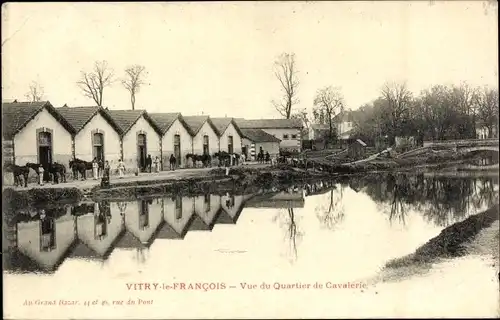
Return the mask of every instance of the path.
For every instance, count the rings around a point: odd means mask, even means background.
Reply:
[[[129,174],[120,179],[117,175],[112,175],[110,179],[111,185],[115,182],[120,182],[149,181],[164,180],[168,179],[177,180],[193,177],[201,177],[206,176],[209,171],[218,167],[211,167],[207,168],[192,168],[180,169],[173,171],[162,171],[158,173],[141,173],[137,176],[134,174]],[[41,186],[37,184],[29,184],[27,188],[23,187],[5,186],[6,187],[14,188],[16,190],[20,190],[56,188],[69,188],[90,189],[101,184],[101,179],[95,180],[91,178],[86,180],[69,180],[65,183],[54,184],[50,183]],[[253,168],[261,168],[268,167],[270,164],[260,164],[256,163],[248,163],[244,165],[244,167]]]

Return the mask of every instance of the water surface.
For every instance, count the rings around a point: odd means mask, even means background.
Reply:
[[[498,201],[498,177],[435,177],[426,175],[376,174],[337,182],[320,181],[314,184],[292,186],[282,190],[270,190],[257,194],[239,194],[184,196],[180,195],[120,202],[83,203],[58,207],[24,208],[9,224],[7,235],[11,253],[4,256],[8,274],[3,278],[10,291],[5,300],[6,316],[37,318],[80,317],[84,314],[91,318],[128,318],[233,316],[262,317],[461,316],[494,316],[498,314],[498,281],[489,256],[468,256],[439,264],[427,274],[411,276],[399,282],[371,285],[363,289],[273,289],[273,285],[329,283],[360,283],[377,274],[387,261],[411,253],[446,227],[482,211]],[[41,306],[21,307],[24,301],[37,299],[108,299],[132,299],[153,300],[153,305],[110,307],[59,307]],[[126,285],[137,282],[192,283],[196,282],[225,284],[226,290],[194,290],[130,291]],[[258,284],[258,290],[241,289],[241,283]],[[263,282],[270,284],[271,289],[259,289]]]

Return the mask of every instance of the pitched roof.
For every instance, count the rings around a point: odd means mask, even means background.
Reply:
[[[151,118],[155,123],[160,130],[162,134],[166,133],[175,121],[175,120],[179,119],[181,123],[188,131],[189,133],[190,129],[189,128],[182,117],[183,116],[179,113],[148,113]]]
[[[243,134],[240,129],[236,122],[235,123],[234,118],[224,117],[222,118],[210,118],[210,119],[219,132],[219,135],[222,135],[226,130],[229,126],[232,123],[234,127],[241,137]]]
[[[254,142],[281,142],[281,140],[273,135],[269,134],[264,131],[260,129],[241,129],[242,135],[246,138]]]
[[[355,141],[363,146],[367,146],[366,143],[359,139],[355,139],[357,140]]]
[[[68,107],[66,104],[62,107],[56,109],[74,128],[77,133],[84,128],[86,124],[92,120],[94,116],[100,113],[111,126],[118,132],[122,129],[115,123],[108,113],[105,112],[102,107],[94,106]]]
[[[189,128],[193,136],[196,135],[206,122],[210,123],[209,124],[217,134],[219,134],[218,130],[213,123],[209,117],[210,116],[184,116],[183,118],[185,122]]]
[[[122,135],[125,135],[139,119],[142,115],[148,121],[156,132],[161,133],[161,131],[155,122],[151,118],[145,110],[115,110],[105,109],[105,112],[107,112],[120,129]]]
[[[311,124],[310,127],[315,130],[329,130],[329,125],[327,124]]]
[[[2,103],[2,134],[5,139],[10,139],[22,129],[40,112],[45,108],[59,122],[64,126],[67,131],[74,134],[75,130],[69,122],[51,105],[49,101],[43,101],[41,102],[24,102]]]
[[[267,129],[278,128],[293,128],[302,129],[303,127],[302,121],[299,119],[255,119],[249,120],[240,118],[235,120],[240,129],[254,128],[258,128],[262,129],[267,128]]]

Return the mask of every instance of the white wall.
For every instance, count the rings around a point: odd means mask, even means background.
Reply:
[[[175,199],[169,197],[164,199],[164,215],[163,217],[166,223],[170,225],[178,234],[183,234],[186,228],[189,221],[194,213],[194,199],[191,197],[182,197],[182,214],[178,219],[176,216],[176,204]]]
[[[210,199],[210,208],[205,202],[205,196],[195,196],[195,211],[198,216],[208,225],[212,223],[215,216],[221,207],[220,196],[214,195],[209,195]]]
[[[75,225],[75,220],[73,216],[69,215],[65,215],[55,220],[55,241],[56,245],[55,249],[49,252],[41,252],[40,249],[40,224],[40,220],[19,223],[17,237],[19,250],[34,260],[46,269],[51,270],[56,265],[59,260],[66,252],[75,239],[75,235],[74,231]]]
[[[28,162],[38,163],[37,135],[36,130],[44,127],[52,130],[52,148],[53,162],[57,162],[64,165],[68,169],[71,158],[72,142],[72,138],[70,133],[44,108],[40,113],[21,130],[14,138],[15,160],[15,164],[20,165],[24,165]]]
[[[244,201],[244,196],[242,195],[235,195],[234,198],[234,206],[230,208],[226,205],[227,200],[229,200],[232,198],[229,196],[225,195],[221,197],[221,205],[223,209],[227,212],[230,217],[234,219],[242,206]]]
[[[111,168],[117,167],[117,163],[120,157],[120,136],[114,129],[105,119],[100,113],[97,113],[75,137],[75,154],[77,158],[88,161],[92,161],[93,145],[92,135],[94,130],[98,129],[99,133],[103,133],[104,139],[104,146],[105,160],[109,161]]]
[[[163,169],[168,171],[169,165],[169,161],[170,155],[174,153],[174,136],[178,134],[179,136],[180,134],[181,152],[180,167],[182,168],[186,167],[186,154],[192,153],[192,138],[187,130],[181,123],[177,118],[162,138],[162,149]],[[179,164],[179,159],[177,159],[177,163]]]
[[[147,153],[151,155],[153,161],[156,156],[161,157],[160,150],[160,139],[158,134],[150,124],[142,115],[141,117],[132,127],[123,138],[123,154],[125,165],[127,171],[135,171],[138,166],[137,141],[137,136],[138,132],[144,132],[146,135]]]
[[[139,218],[140,214],[141,199],[136,201],[127,203],[127,209],[125,215],[125,228],[128,230],[144,244],[148,242],[151,238],[155,232],[163,218],[162,215],[161,206],[154,199],[151,205],[146,202],[146,205],[149,206],[149,222],[147,227],[143,229],[139,226],[140,220]]]
[[[230,123],[226,130],[222,135],[220,138],[220,151],[223,151],[228,152],[228,141],[229,141],[228,137],[231,136],[233,137],[233,149],[235,153],[240,154],[241,154],[242,138],[232,123]]]
[[[124,230],[124,226],[122,217],[115,203],[110,203],[110,207],[111,219],[107,226],[107,236],[101,239],[95,239],[94,232],[94,214],[90,214],[79,216],[77,219],[77,234],[79,239],[84,243],[91,248],[101,256],[104,256],[120,233]]]
[[[281,140],[280,144],[280,148],[285,149],[295,149],[299,151],[301,150],[301,140],[300,142],[301,137],[300,130],[295,128],[277,129],[268,129],[266,128],[262,130],[276,137]],[[287,139],[284,138],[284,135],[288,135]],[[295,139],[292,138],[292,135],[296,135]]]
[[[203,155],[203,136],[208,134],[209,138],[209,150],[210,156],[219,151],[219,140],[217,135],[207,121],[205,123],[195,137],[193,137],[193,154]]]

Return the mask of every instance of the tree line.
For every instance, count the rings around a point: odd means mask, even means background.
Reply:
[[[378,137],[386,139],[392,144],[397,136],[412,136],[428,140],[467,139],[476,138],[476,127],[487,128],[487,136],[491,138],[498,136],[499,106],[498,88],[480,87],[473,87],[464,82],[457,85],[434,85],[416,95],[409,90],[406,83],[388,82],[382,86],[379,97],[352,112],[349,120],[353,122],[354,130],[354,136],[372,142]],[[326,140],[335,141],[338,136],[337,128],[346,108],[344,97],[341,88],[330,85],[318,89],[312,102],[312,112],[294,107],[298,102],[299,73],[294,53],[284,53],[276,59],[274,72],[282,93],[282,99],[271,102],[278,112],[286,119],[295,118],[302,120],[305,129],[303,134],[307,134],[311,124],[320,124],[327,129],[323,136]]]
[[[135,110],[136,100],[136,96],[140,90],[146,83],[147,72],[145,67],[137,64],[129,66],[124,70],[124,74],[120,77],[116,77],[114,70],[109,65],[107,61],[96,61],[90,70],[82,70],[79,79],[76,83],[84,96],[91,99],[98,106],[104,106],[104,93],[106,88],[110,87],[117,82],[120,82],[130,95],[131,110]],[[29,90],[25,95],[26,99],[31,102],[36,102],[41,101],[44,97],[44,89],[39,81],[33,81],[29,86]]]
[[[360,138],[369,143],[373,143],[378,138],[382,138],[393,144],[396,136],[412,136],[427,140],[466,139],[476,138],[476,127],[487,128],[488,137],[498,136],[499,106],[498,88],[473,87],[464,82],[458,85],[435,85],[415,95],[410,91],[405,83],[386,83],[381,88],[379,97],[353,111],[349,120],[353,123],[354,129],[352,137]],[[322,124],[326,131],[323,136],[328,142],[335,142],[338,137],[338,126],[346,109],[345,100],[341,88],[330,85],[318,89],[313,99],[311,112],[306,108],[298,108],[300,78],[295,53],[282,53],[274,60],[273,73],[279,85],[280,97],[271,101],[273,108],[285,119],[297,118],[305,125],[301,136],[306,137],[311,124]],[[97,106],[104,106],[104,91],[118,80],[128,92],[132,110],[135,109],[137,94],[146,83],[147,71],[143,65],[133,65],[126,68],[122,76],[117,79],[113,70],[106,61],[96,61],[90,70],[82,70],[77,84],[84,96],[93,100]],[[30,86],[26,98],[30,101],[41,101],[44,93],[43,87],[35,80]]]

